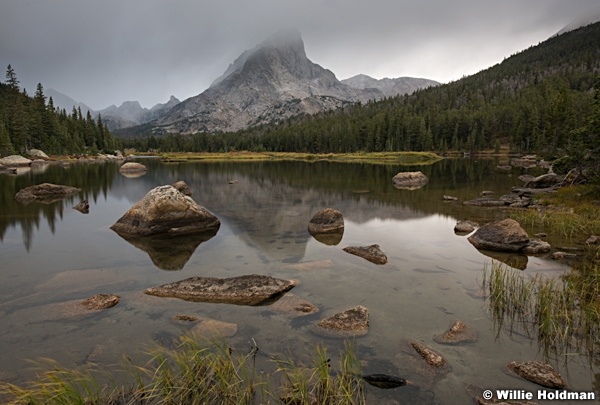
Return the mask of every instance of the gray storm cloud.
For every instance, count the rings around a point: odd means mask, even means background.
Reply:
[[[333,71],[340,80],[361,73],[378,78],[408,76],[428,78],[444,82],[455,80],[500,62],[503,58],[546,39],[589,10],[596,10],[598,0],[508,0],[501,2],[482,0],[426,1],[378,0],[307,0],[303,1],[269,0],[244,1],[122,0],[87,1],[73,0],[3,0],[0,4],[0,64],[13,66],[23,86],[32,94],[38,82],[98,109],[127,100],[139,100],[145,108],[167,100],[171,94],[182,99],[201,93],[243,51],[252,47],[280,29],[294,27],[301,31],[309,59]]]

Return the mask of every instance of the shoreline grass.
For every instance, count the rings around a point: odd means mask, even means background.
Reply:
[[[286,152],[253,152],[239,151],[241,152],[203,153],[184,152],[176,153],[160,153],[159,155],[163,160],[170,161],[221,161],[225,160],[246,161],[263,161],[286,160],[317,161],[352,162],[364,162],[409,165],[431,164],[444,158],[432,152],[384,152],[362,153],[332,154],[334,153],[321,154]]]
[[[259,349],[255,343],[249,352],[243,353],[232,349],[223,341],[200,341],[190,336],[183,336],[178,346],[172,349],[160,346],[149,351],[150,359],[145,365],[136,365],[125,356],[119,369],[106,370],[91,366],[83,369],[65,369],[53,360],[46,359],[37,364],[37,380],[22,385],[0,382],[0,401],[9,405],[65,404],[108,405],[174,404],[267,404],[272,403],[295,404],[366,404],[366,392],[360,372],[360,366],[352,344],[347,342],[340,354],[340,364],[337,370],[333,369],[325,347],[316,347],[316,353],[311,355],[312,366],[297,363],[291,360],[271,359],[277,370],[273,373],[266,373],[256,369],[255,357]],[[281,376],[282,383],[274,386],[270,382],[277,375]],[[115,375],[122,376],[117,383]]]
[[[542,207],[537,209],[520,210],[511,212],[511,217],[519,222],[528,226],[543,228],[568,238],[596,235],[600,235],[600,204],[596,198],[595,189],[589,186],[571,186],[558,189],[556,193],[537,196],[534,201]]]
[[[575,268],[557,280],[540,274],[530,277],[524,272],[497,262],[492,262],[491,268],[484,268],[483,277],[483,288],[489,293],[486,303],[491,314],[497,338],[503,330],[510,334],[521,330],[529,337],[538,341],[546,355],[550,353],[563,354],[570,350],[579,351],[591,357],[600,355],[600,267],[598,263],[590,260],[582,264],[580,268]]]

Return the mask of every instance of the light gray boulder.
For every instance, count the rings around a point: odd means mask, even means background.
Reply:
[[[402,189],[413,190],[418,189],[422,187],[428,183],[428,177],[420,171],[416,172],[400,172],[395,175],[392,180],[395,188]]]
[[[185,195],[170,185],[156,187],[149,191],[146,196],[131,207],[111,228],[113,230],[121,235],[131,235],[144,236],[164,234],[175,235],[185,235],[213,231],[221,226],[218,218],[195,202],[191,197]]]
[[[30,166],[32,161],[31,160],[19,155],[12,155],[2,158],[0,158],[0,164],[3,165],[7,167],[13,167]]]

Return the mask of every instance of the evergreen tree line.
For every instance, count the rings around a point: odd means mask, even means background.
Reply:
[[[112,152],[120,146],[120,142],[112,136],[99,115],[95,120],[89,112],[84,116],[79,108],[75,108],[69,113],[64,109],[56,108],[51,97],[48,99],[44,94],[42,85],[38,83],[34,97],[30,97],[25,90],[21,90],[14,69],[8,64],[6,75],[6,83],[0,83],[0,156],[5,156],[17,153],[23,154],[30,149],[39,149],[48,154],[62,155],[73,154],[96,154],[100,152]]]
[[[379,101],[353,105],[337,111],[330,111],[310,116],[301,116],[232,133],[182,135],[176,134],[153,134],[151,126],[135,128],[137,138],[124,140],[125,145],[141,150],[212,152],[237,150],[330,153],[393,151],[474,151],[497,149],[502,145],[509,145],[513,152],[538,152],[552,157],[561,156],[568,142],[584,125],[593,112],[594,84],[600,70],[600,24],[595,24],[553,38],[506,59],[501,63],[479,73],[454,82]]]

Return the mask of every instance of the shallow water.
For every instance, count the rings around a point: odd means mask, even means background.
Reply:
[[[81,367],[89,360],[106,365],[118,364],[123,353],[142,362],[146,346],[186,333],[190,326],[172,319],[177,313],[205,317],[238,324],[238,333],[228,341],[230,345],[244,350],[254,338],[262,353],[307,360],[317,344],[327,345],[333,366],[344,341],[316,336],[310,328],[321,319],[360,304],[369,308],[370,332],[354,342],[365,373],[395,374],[416,382],[422,388],[368,389],[369,402],[469,404],[464,386],[471,383],[483,388],[513,388],[537,392],[538,386],[503,374],[502,368],[510,361],[545,360],[536,343],[521,335],[496,335],[483,300],[478,298],[483,271],[493,260],[471,246],[464,235],[456,235],[453,230],[457,220],[470,219],[482,222],[507,216],[504,211],[463,206],[460,202],[477,197],[482,190],[494,190],[498,196],[509,192],[523,171],[497,172],[495,160],[446,160],[430,166],[417,167],[323,162],[278,162],[162,163],[157,159],[147,159],[148,173],[138,178],[127,178],[118,173],[118,163],[75,165],[69,167],[49,166],[12,176],[0,176],[0,275],[0,348],[0,378],[17,382],[32,376],[28,359],[53,358],[66,367]],[[222,220],[217,235],[199,244],[180,239],[170,245],[133,246],[108,228],[152,188],[180,180],[187,182],[193,193],[192,198]],[[320,308],[316,314],[292,320],[263,306],[255,307],[189,302],[143,295],[145,288],[196,276],[230,277],[245,274],[265,274],[301,282],[291,292]],[[598,390],[599,366],[581,354],[571,353],[548,360],[557,366],[574,390]],[[308,221],[318,210],[329,207],[343,212],[345,223],[343,238],[338,245],[324,245],[307,232]],[[50,204],[21,205],[13,196],[22,187],[47,182],[82,187],[80,195]],[[67,318],[61,310],[64,301],[81,300],[97,293],[115,293],[122,299],[116,307],[82,319]],[[424,374],[405,346],[414,339],[441,353],[448,361],[452,371],[435,379]],[[478,330],[478,342],[459,346],[440,345],[431,338],[445,331],[457,319]],[[422,170],[431,180],[423,189],[410,191],[394,189],[391,179],[398,171]],[[342,247],[379,244],[390,262],[380,267],[343,251]],[[528,273],[541,272],[560,276],[569,266],[543,256],[526,258]],[[86,197],[90,202],[90,213],[86,215],[70,208]],[[458,202],[443,202],[444,194],[458,196]],[[549,236],[548,240],[559,245],[574,243]],[[269,368],[266,355],[258,362]],[[528,229],[530,235],[541,230]]]

